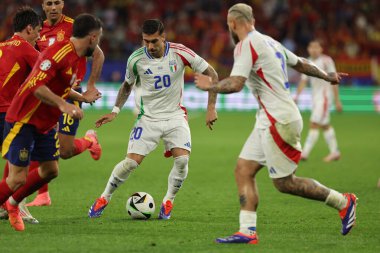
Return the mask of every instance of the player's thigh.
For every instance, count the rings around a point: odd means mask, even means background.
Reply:
[[[297,168],[301,153],[300,137],[303,125],[301,120],[286,124],[280,124],[276,123],[276,125],[269,128],[265,130],[265,135],[263,143],[263,147],[266,159],[268,171],[271,178],[280,178],[285,177],[294,173]]]
[[[321,102],[315,102],[313,105],[310,121],[319,125],[325,125],[329,124],[330,120],[330,117],[329,106],[327,102],[319,101]]]
[[[262,140],[264,132],[264,130],[255,127],[247,139],[239,155],[239,160],[242,159],[242,161],[254,161],[261,165],[265,165],[266,163],[265,154],[263,149]]]
[[[62,113],[59,119],[58,126],[58,131],[60,134],[60,139],[63,144],[63,148],[68,147],[70,147],[74,145],[74,138],[76,134],[79,127],[79,123],[80,121],[79,119],[75,119],[71,117],[67,114],[66,113]],[[80,102],[68,100],[66,101],[77,106],[80,108],[82,107]]]
[[[34,126],[27,124],[19,123],[21,122],[11,123],[5,122],[4,133],[4,140],[3,145],[2,156],[9,161],[10,164],[21,167],[28,167],[30,162],[31,154],[35,143],[34,139],[36,131]]]
[[[48,132],[49,133],[44,134],[38,133],[35,137],[35,141],[34,148],[32,152],[31,159],[33,161],[43,162],[52,161],[56,161],[59,159],[60,155],[59,149],[60,143],[58,139],[58,135],[57,130],[53,129]]]
[[[136,154],[144,156],[148,154],[156,148],[160,140],[162,133],[162,126],[161,121],[151,121],[147,120],[143,117],[136,122],[130,133],[129,138],[128,149],[127,154]]]
[[[172,119],[164,122],[164,132],[162,137],[166,150],[171,150],[176,149],[175,153],[182,152],[186,153],[186,151],[191,152],[191,134],[190,129],[188,123],[186,119],[181,117],[177,119]],[[177,156],[173,152],[173,156]]]

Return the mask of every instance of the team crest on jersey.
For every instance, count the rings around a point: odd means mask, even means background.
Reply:
[[[62,30],[60,30],[57,34],[57,41],[63,41],[64,39],[65,32]]]
[[[170,60],[169,63],[169,67],[171,72],[175,73],[177,70],[177,64],[176,60]]]
[[[50,60],[44,60],[40,65],[40,69],[43,71],[47,71],[49,68],[50,70],[51,64]]]
[[[19,160],[25,162],[23,161],[27,161],[29,156],[29,151],[24,148],[25,149],[20,150],[19,155]]]

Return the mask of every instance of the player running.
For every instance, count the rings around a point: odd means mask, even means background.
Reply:
[[[145,20],[142,27],[142,37],[145,46],[137,50],[129,57],[126,70],[125,80],[121,86],[112,112],[103,116],[95,124],[99,127],[114,120],[128,98],[134,86],[140,86],[140,99],[137,106],[141,110],[130,135],[127,154],[126,158],[115,166],[104,191],[91,207],[88,214],[90,218],[100,217],[109,203],[114,192],[142,162],[145,157],[157,147],[161,138],[164,142],[166,149],[171,151],[174,159],[174,164],[168,179],[168,189],[160,207],[159,219],[170,219],[175,197],[187,176],[189,157],[191,150],[191,138],[186,109],[182,104],[184,85],[184,70],[187,65],[196,72],[203,73],[216,82],[218,78],[214,69],[203,59],[190,49],[181,44],[172,43],[165,40],[164,26],[160,20]],[[206,121],[207,126],[211,129],[217,118],[215,107],[216,99],[216,93],[209,93]]]
[[[342,194],[324,186],[312,179],[297,177],[295,174],[301,154],[300,136],[302,129],[302,118],[298,109],[290,95],[286,66],[287,65],[300,72],[323,79],[336,85],[345,74],[339,73],[326,73],[304,59],[298,57],[270,37],[255,30],[252,8],[245,4],[236,4],[228,10],[227,23],[233,40],[236,44],[234,54],[234,64],[230,77],[218,82],[212,82],[205,75],[196,75],[196,84],[200,89],[221,93],[230,93],[239,92],[246,84],[261,105],[256,116],[256,123],[240,154],[235,171],[235,176],[239,192],[241,208],[240,213],[240,230],[231,236],[217,239],[217,243],[239,243],[258,244],[258,238],[256,229],[258,194],[255,176],[260,169],[266,166],[275,186],[280,192],[295,195],[314,200],[323,201],[328,205],[338,210],[342,224],[341,234],[346,235],[354,225],[356,216],[356,196],[351,193]]]
[[[58,135],[60,143],[60,158],[64,159],[68,159],[81,153],[88,150],[95,161],[100,159],[102,150],[97,138],[95,130],[88,130],[83,138],[75,138],[76,133],[79,126],[79,120],[71,118],[68,114],[62,114],[59,120],[59,124]],[[73,19],[63,14],[64,0],[42,0],[42,8],[46,16],[42,29],[40,33],[41,38],[37,42],[37,47],[41,52],[55,43],[70,39],[73,29]],[[104,60],[104,56],[102,51],[98,45],[94,52],[91,73],[87,85],[87,90],[91,90],[96,89],[95,82],[99,78]],[[51,199],[48,190],[48,185],[44,185],[38,192],[38,194],[34,200],[26,205],[28,206],[42,206],[51,204]],[[85,75],[86,69],[86,59],[84,56],[80,62],[76,82],[73,88],[81,94],[82,90],[80,84]],[[69,102],[81,107],[81,102],[77,101],[68,100]]]
[[[40,53],[34,48],[37,39],[39,39],[39,32],[41,29],[42,21],[39,15],[30,7],[21,7],[16,13],[13,19],[13,25],[14,35],[8,40],[0,43],[0,121],[0,151],[3,140],[3,135],[6,113],[19,87],[25,80],[31,71]],[[32,223],[39,223],[30,213],[25,204],[25,199],[20,204],[20,210],[23,220]],[[0,208],[0,218],[4,219],[8,218],[8,214],[4,206]],[[10,170],[7,162],[4,169],[3,180],[5,180],[8,176]],[[38,162],[32,161],[29,168],[38,168]]]
[[[16,231],[24,231],[24,224],[19,212],[18,204],[23,199],[57,176],[58,174],[59,143],[55,129],[56,124],[60,115],[66,113],[77,120],[83,118],[83,112],[79,107],[64,100],[68,97],[77,101],[92,102],[101,97],[97,90],[91,90],[81,94],[71,89],[75,83],[78,66],[83,56],[91,56],[99,42],[102,31],[101,21],[90,14],[81,14],[75,19],[73,27],[73,38],[56,43],[41,53],[29,76],[18,90],[7,112],[4,133],[4,140],[2,148],[2,156],[8,160],[10,168],[8,178],[0,183],[0,206],[6,201],[10,224]],[[37,161],[41,164],[39,168],[28,173],[29,160]]]
[[[301,156],[301,160],[307,160],[311,151],[318,139],[319,135],[319,129],[323,129],[325,140],[328,145],[330,152],[324,159],[325,163],[341,159],[340,158],[340,154],[334,129],[330,123],[330,113],[329,109],[331,105],[334,96],[335,107],[338,112],[342,112],[342,105],[339,96],[338,85],[330,86],[325,80],[313,77],[308,77],[307,75],[303,74],[297,89],[295,100],[297,102],[299,96],[309,81],[312,89],[312,112],[310,120],[310,128]],[[322,53],[323,49],[320,40],[312,40],[307,47],[310,56],[309,60],[321,69],[327,72],[336,72],[335,64],[332,58]]]

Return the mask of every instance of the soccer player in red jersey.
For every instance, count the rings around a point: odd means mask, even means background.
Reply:
[[[3,133],[6,113],[10,105],[12,100],[21,84],[23,83],[31,71],[39,55],[39,53],[34,47],[39,36],[39,31],[41,30],[42,20],[38,14],[31,7],[21,7],[16,13],[13,19],[13,25],[14,35],[8,40],[0,43],[0,120],[0,146],[3,142]],[[23,219],[32,223],[38,223],[38,221],[31,216],[23,201],[20,205],[20,208]],[[0,207],[0,218],[7,218],[8,214],[5,208]],[[7,178],[9,171],[8,163],[5,164],[3,180]],[[29,168],[38,168],[38,162],[32,162]]]
[[[88,130],[84,138],[75,138],[76,133],[79,126],[79,120],[71,118],[68,114],[62,114],[59,120],[59,126],[58,135],[60,142],[60,157],[64,159],[68,159],[89,149],[91,155],[94,160],[98,160],[101,155],[101,148],[94,130]],[[53,44],[70,38],[73,30],[73,19],[64,15],[62,12],[64,7],[64,0],[42,0],[42,8],[46,16],[42,29],[40,33],[41,38],[37,42],[37,47],[41,52]],[[104,60],[104,54],[100,48],[96,47],[93,56],[93,60],[91,72],[87,85],[87,90],[95,89],[95,81],[99,78]],[[48,186],[44,185],[39,191],[35,199],[26,206],[34,206],[51,205],[51,200],[48,191]],[[86,69],[86,59],[84,56],[80,61],[77,76],[77,80],[74,89],[81,93],[82,90],[79,84],[85,75]],[[69,102],[81,107],[81,102],[69,100]]]
[[[95,89],[87,91],[81,94],[72,89],[75,82],[79,64],[81,57],[92,55],[99,42],[102,32],[102,28],[100,20],[89,14],[81,14],[75,20],[73,26],[73,34],[71,39],[56,43],[45,50],[38,59],[31,73],[18,90],[10,106],[6,116],[2,156],[9,161],[10,171],[8,178],[0,183],[0,205],[6,201],[10,222],[16,231],[24,231],[24,223],[19,214],[18,203],[58,175],[58,164],[59,152],[54,138],[55,132],[55,126],[61,114],[66,112],[71,118],[79,119],[83,118],[83,111],[77,106],[64,100],[70,98],[77,101],[86,102],[92,102],[101,97],[100,93]],[[31,159],[40,162],[40,167],[28,173],[28,166]]]

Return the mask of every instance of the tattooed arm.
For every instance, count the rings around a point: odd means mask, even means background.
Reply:
[[[95,122],[95,124],[97,128],[104,124],[105,124],[114,120],[121,109],[124,105],[131,93],[132,88],[134,84],[131,85],[124,81],[121,86],[118,93],[114,107],[111,113],[104,115],[99,119]]]
[[[307,75],[323,79],[328,82],[331,82],[331,84],[338,84],[344,76],[348,76],[348,74],[344,73],[334,73],[336,72],[331,73],[327,73],[313,64],[311,62],[304,58],[299,58],[299,59],[296,65],[292,66],[292,68],[293,68],[299,72],[303,73]]]
[[[208,94],[208,101],[206,119],[206,127],[207,125],[211,131],[213,125],[217,119],[217,114],[215,106],[216,105],[217,97],[217,93],[215,92],[209,91]],[[218,81],[218,75],[214,68],[210,65],[208,67],[202,74],[207,76],[211,79],[212,83],[217,83]]]
[[[202,75],[196,75],[195,80],[196,86],[201,89],[203,90],[210,91],[217,93],[222,93],[227,94],[234,93],[238,92],[242,90],[247,79],[247,78],[240,76],[231,76],[222,80],[217,83],[213,85],[209,77]]]

